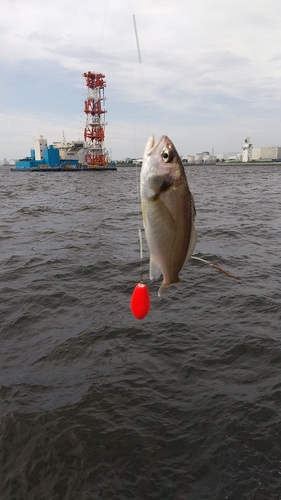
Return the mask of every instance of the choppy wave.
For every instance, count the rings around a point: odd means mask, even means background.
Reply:
[[[1,209],[0,233],[1,237],[1,389],[1,499],[12,499],[135,499],[281,499],[281,321],[280,199],[281,171],[277,165],[267,167],[201,167],[186,171],[197,209],[196,225],[199,235],[197,254],[237,275],[238,280],[231,280],[203,263],[192,261],[182,270],[183,286],[169,289],[158,299],[159,282],[150,282],[151,312],[141,323],[132,317],[129,306],[132,290],[140,278],[138,231],[141,221],[135,169],[126,168],[100,174],[84,172],[77,176],[65,173],[18,174],[1,169],[0,197]],[[145,247],[144,278],[148,285],[148,254]]]

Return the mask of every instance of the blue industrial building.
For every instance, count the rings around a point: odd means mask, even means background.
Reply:
[[[78,160],[72,160],[68,159],[64,161],[60,159],[59,150],[52,145],[44,148],[43,153],[43,159],[35,159],[35,149],[31,149],[31,153],[30,157],[26,157],[21,159],[16,162],[16,166],[13,170],[51,170],[78,169]]]

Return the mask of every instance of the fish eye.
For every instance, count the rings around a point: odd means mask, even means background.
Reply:
[[[171,159],[171,150],[169,149],[165,149],[162,154],[162,158],[164,162],[169,162]]]

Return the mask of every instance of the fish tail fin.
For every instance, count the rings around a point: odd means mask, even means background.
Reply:
[[[158,291],[158,297],[160,297],[163,292],[169,285],[168,285],[163,282],[162,283]]]
[[[177,281],[173,281],[173,283],[166,283],[163,281],[158,291],[158,296],[160,297],[165,289],[173,284],[183,285],[181,284],[183,284],[181,280],[179,279],[181,278],[177,278]]]

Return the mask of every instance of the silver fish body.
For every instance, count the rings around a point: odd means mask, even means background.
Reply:
[[[153,279],[163,275],[163,281],[159,290],[158,295],[169,285],[180,282],[179,273],[185,261],[189,259],[194,251],[197,240],[197,233],[194,226],[194,220],[196,213],[193,198],[190,192],[181,160],[173,144],[167,136],[163,136],[158,143],[154,144],[154,136],[150,136],[144,152],[140,183],[143,221],[147,243],[150,251],[150,278]]]

